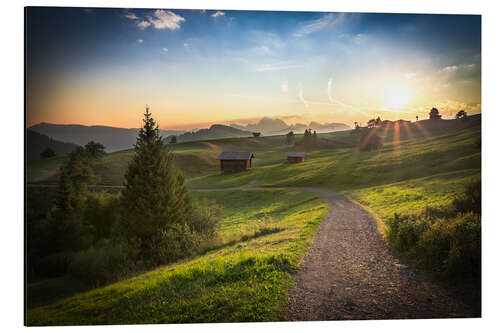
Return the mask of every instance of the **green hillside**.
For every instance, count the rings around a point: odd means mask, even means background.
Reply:
[[[481,116],[476,114],[465,121],[459,120],[423,121],[387,128],[378,128],[377,133],[384,138],[384,148],[375,152],[360,152],[357,148],[357,136],[348,131],[320,134],[319,137],[333,142],[333,148],[308,151],[305,163],[289,164],[285,162],[284,152],[296,149],[286,145],[284,136],[224,139],[174,144],[175,163],[185,172],[189,188],[217,188],[243,185],[255,180],[261,186],[312,186],[323,187],[347,194],[364,204],[375,209],[376,213],[385,217],[392,215],[394,210],[413,212],[420,210],[428,204],[448,204],[455,193],[463,188],[463,184],[480,177],[481,159],[480,141],[481,135]],[[95,167],[102,185],[122,185],[126,167],[132,156],[133,149],[109,154]],[[255,155],[252,171],[233,174],[221,174],[216,156],[220,151],[252,151]],[[28,183],[43,174],[50,175],[40,182],[56,183],[57,179],[57,168],[65,158],[57,157],[28,164]],[[296,141],[301,140],[302,135],[296,135]]]
[[[153,323],[264,321],[284,320],[287,302],[287,293],[293,285],[292,273],[296,271],[299,262],[306,250],[311,239],[328,210],[327,203],[311,193],[294,190],[248,190],[250,191],[192,193],[196,202],[210,198],[224,209],[222,223],[219,227],[218,245],[212,250],[204,254],[178,262],[120,282],[86,292],[81,292],[83,287],[74,281],[59,278],[42,281],[28,285],[27,325],[127,324]]]
[[[28,323],[33,325],[177,322],[262,321],[283,319],[287,293],[293,282],[293,272],[327,210],[322,200],[309,193],[290,189],[270,189],[266,190],[191,192],[195,200],[213,199],[224,208],[223,222],[219,229],[219,238],[210,252],[107,286],[78,294],[84,288],[73,281],[47,280],[28,285],[29,304]],[[442,206],[450,204],[454,197],[463,191],[464,185],[481,177],[481,119],[479,114],[464,121],[425,121],[375,130],[384,140],[383,149],[373,152],[360,152],[357,147],[358,137],[350,131],[322,134],[318,137],[334,142],[332,148],[309,151],[305,163],[291,164],[285,163],[284,152],[294,149],[286,144],[284,136],[225,139],[175,144],[174,148],[176,164],[186,173],[189,188],[218,188],[243,185],[252,181],[262,187],[279,186],[321,187],[345,194],[367,207],[379,221],[385,221],[396,213],[417,213],[427,206]],[[130,150],[109,154],[97,165],[97,172],[101,178],[101,184],[122,185],[127,163],[134,152]],[[220,174],[216,157],[219,151],[252,151],[256,157],[251,171],[232,174]],[[53,174],[42,182],[56,182],[57,165],[64,160],[55,158],[28,165],[28,175]]]

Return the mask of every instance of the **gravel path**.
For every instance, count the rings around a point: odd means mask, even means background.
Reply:
[[[470,310],[449,296],[440,288],[424,279],[411,268],[403,264],[392,254],[376,229],[376,223],[367,212],[341,195],[336,195],[326,190],[314,188],[302,188],[322,196],[328,202],[330,209],[301,264],[301,270],[297,277],[294,289],[289,297],[288,320],[298,321],[319,320],[391,319],[400,318],[435,318],[468,317],[472,316]]]

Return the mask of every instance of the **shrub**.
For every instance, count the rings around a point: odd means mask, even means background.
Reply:
[[[411,260],[443,277],[452,277],[458,279],[476,278],[480,276],[481,270],[481,228],[480,205],[481,200],[480,181],[466,185],[466,190],[463,195],[453,201],[451,206],[438,208],[426,207],[420,215],[402,215],[395,214],[394,218],[387,220],[387,241],[398,251],[408,256]]]
[[[192,229],[198,234],[200,238],[205,239],[212,239],[216,234],[217,227],[220,221],[219,218],[222,212],[221,208],[214,203],[216,202],[208,202],[207,200],[203,200],[199,205],[193,207],[193,210],[189,219],[189,224]]]
[[[452,204],[458,212],[464,213],[469,212],[473,212],[477,214],[481,214],[481,181],[476,181],[478,182],[469,183],[466,187],[464,194],[455,199]]]
[[[120,279],[139,269],[139,263],[137,263],[137,252],[130,246],[128,242],[120,241],[103,240],[97,244],[85,250],[79,252],[74,255],[71,264],[69,265],[68,272],[71,276],[86,282],[95,287],[97,287]]]

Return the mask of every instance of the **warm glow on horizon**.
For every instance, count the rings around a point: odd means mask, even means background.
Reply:
[[[250,123],[264,117],[279,118],[290,124],[315,122],[363,123],[378,116],[387,120],[426,118],[430,109],[435,106],[446,118],[463,109],[472,114],[481,113],[481,59],[480,16],[377,14],[227,11],[216,18],[209,11],[187,10],[171,10],[183,20],[168,23],[168,16],[156,17],[153,9],[96,9],[88,12],[78,8],[30,8],[28,20],[38,24],[29,26],[27,77],[26,122],[28,127],[41,122],[65,124],[100,125],[133,128],[140,127],[145,104],[151,105],[151,112],[163,129],[188,129],[206,127],[215,123]],[[142,27],[136,23],[151,19],[157,23]]]

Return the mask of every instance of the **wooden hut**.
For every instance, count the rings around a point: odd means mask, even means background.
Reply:
[[[303,162],[306,155],[306,153],[304,152],[286,152],[285,154],[289,163],[298,163]]]
[[[230,172],[250,170],[252,163],[252,159],[254,158],[254,154],[251,152],[220,152],[217,158],[220,162],[221,172]]]

